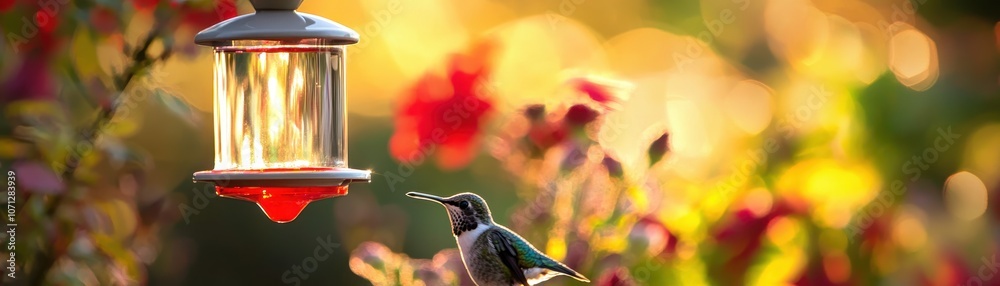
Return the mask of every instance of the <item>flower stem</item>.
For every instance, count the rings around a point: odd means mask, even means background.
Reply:
[[[75,149],[67,156],[61,176],[67,184],[67,193],[73,190],[74,175],[82,158],[93,149],[101,130],[113,119],[117,112],[118,100],[107,105],[98,104],[99,114],[89,128],[84,131],[78,141],[83,143],[73,146],[85,146],[81,149]],[[171,54],[168,47],[164,47],[165,51],[161,55],[154,57],[149,57],[147,53],[155,40],[166,30],[164,25],[158,23],[142,42],[139,49],[131,54],[131,65],[114,79],[115,87],[121,96],[126,96],[125,90],[140,71],[148,68],[161,61],[168,59]],[[31,270],[30,281],[29,285],[42,285],[48,273],[62,254],[55,251],[65,248],[72,240],[47,239],[50,244],[47,248],[39,248],[37,258]],[[46,205],[45,213],[47,217],[52,218],[65,201],[68,193],[57,195]],[[56,247],[55,243],[66,244]]]

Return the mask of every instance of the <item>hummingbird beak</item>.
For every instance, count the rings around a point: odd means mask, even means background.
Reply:
[[[446,204],[446,199],[438,196],[416,192],[409,192],[405,194],[410,197],[437,202],[442,204]]]

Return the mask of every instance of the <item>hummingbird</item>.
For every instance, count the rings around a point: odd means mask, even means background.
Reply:
[[[447,198],[416,192],[407,192],[407,196],[436,202],[444,206],[449,214],[453,234],[456,238],[463,262],[471,278],[478,286],[513,285],[522,285],[529,286],[537,284],[559,275],[566,275],[583,282],[590,282],[586,277],[542,253],[519,235],[494,221],[486,201],[475,193],[460,193]]]

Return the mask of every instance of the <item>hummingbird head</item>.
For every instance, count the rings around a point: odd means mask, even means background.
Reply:
[[[493,224],[493,220],[487,204],[480,196],[473,193],[460,193],[447,198],[416,192],[409,192],[405,195],[415,198],[437,202],[443,205],[448,211],[453,230],[453,234],[457,236],[466,231],[473,230],[480,224],[489,225]]]

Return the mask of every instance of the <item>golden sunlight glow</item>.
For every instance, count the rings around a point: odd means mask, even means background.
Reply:
[[[229,102],[229,94],[237,94],[241,91],[230,91],[233,87],[226,81],[224,77],[215,74],[213,79],[215,87],[212,97],[213,107],[218,110],[238,110],[239,106],[231,106]],[[215,144],[214,156],[215,162],[215,168],[229,168],[233,167],[234,163],[228,154],[234,154],[236,146],[232,144]],[[222,118],[224,116],[230,116],[236,114],[213,112],[213,124],[216,129],[213,135],[214,142],[221,142],[223,136],[220,134],[233,134],[233,128],[235,124],[221,124],[227,120]],[[216,73],[220,72],[220,69],[224,69],[228,66],[225,61],[225,57],[217,57],[214,57],[214,68]],[[237,113],[240,111],[235,111],[232,113]]]
[[[258,73],[262,73],[260,74],[266,73],[268,69],[268,65],[267,64],[268,62],[266,53],[259,53],[257,56],[258,66],[257,64],[258,69]]]
[[[744,80],[736,84],[729,93],[725,101],[725,109],[726,113],[736,126],[750,135],[755,135],[761,132],[770,124],[772,117],[772,91],[764,84],[760,82],[752,80]]]
[[[816,62],[808,67],[808,72],[826,77],[832,79],[856,81],[857,77],[856,74],[863,64],[862,59],[865,47],[863,45],[861,33],[857,26],[852,22],[838,15],[830,15],[826,17],[828,33],[828,39],[817,58]]]
[[[551,16],[542,15],[518,19],[493,29],[489,35],[498,39],[500,48],[496,61],[496,69],[491,82],[504,109],[513,110],[521,107],[526,104],[539,103],[555,104],[561,102],[571,102],[580,98],[575,92],[567,92],[566,81],[568,77],[590,75],[590,71],[606,71],[607,61],[602,46],[596,34],[585,25],[570,19],[561,19],[558,26],[554,26]],[[566,71],[578,71],[576,75]],[[522,43],[533,43],[528,46]]]
[[[733,87],[743,79],[738,70],[721,58],[709,45],[695,37],[681,36],[654,28],[638,28],[620,34],[608,40],[606,46],[610,66],[621,76],[615,77],[633,82],[635,87],[630,99],[622,104],[623,108],[608,115],[607,120],[614,127],[613,132],[602,132],[599,139],[602,146],[614,150],[626,167],[636,168],[635,173],[645,170],[645,150],[648,138],[654,133],[670,130],[673,153],[669,162],[669,166],[683,166],[683,168],[671,168],[672,172],[686,179],[703,179],[712,175],[712,170],[719,165],[723,150],[715,148],[746,135],[736,124],[742,124],[749,129],[766,129],[769,114],[762,110],[749,110],[745,113],[737,112],[735,117],[751,119],[745,122],[734,123],[733,119],[722,115],[727,113],[726,99],[733,95],[733,102],[760,101],[760,95],[752,88],[739,88],[738,94],[733,92]]]
[[[306,88],[302,70],[299,66],[292,69],[292,79],[289,91],[291,95],[287,99],[287,109],[289,114],[301,114],[302,105],[307,103],[302,101],[306,92]],[[287,147],[293,149],[293,152],[302,152],[301,149],[308,149],[313,148],[315,143],[308,140],[308,136],[304,137],[302,131],[303,125],[310,126],[313,124],[291,121],[284,125],[287,138],[298,138],[299,143]]]
[[[711,53],[711,51],[696,44],[693,39],[681,36],[655,28],[638,28],[614,36],[606,42],[606,48],[611,67],[616,71],[628,77],[634,77],[659,73],[686,63],[686,61],[678,61],[673,56],[678,56],[685,60],[689,58],[703,54]]]
[[[713,115],[721,112],[720,107],[713,104],[715,98],[725,92],[718,85],[726,82],[706,73],[690,73],[678,72],[672,74],[665,83],[667,87],[663,96],[669,99],[665,107],[668,119],[667,125],[672,134],[672,146],[679,156],[704,157],[709,156],[722,136],[720,126],[724,119]]]
[[[782,118],[775,119],[777,130],[781,133],[787,135],[809,134],[821,130],[834,131],[843,128],[844,119],[851,119],[848,115],[854,112],[855,105],[854,100],[849,100],[849,91],[845,85],[836,85],[825,82],[812,77],[795,77],[791,78],[779,86],[775,86],[776,94],[781,94],[779,110],[776,115]]]
[[[662,110],[674,102],[664,96],[665,88],[662,84],[666,73],[660,73],[630,80],[637,86],[629,99],[622,103],[622,110],[611,112],[607,115],[605,124],[602,128],[598,138],[600,145],[611,150],[618,154],[624,167],[642,170],[646,167],[646,149],[654,133],[663,132],[666,127],[667,114]]]
[[[183,57],[174,57],[160,65],[152,67],[151,73],[157,74],[157,81],[161,82],[163,86],[176,91],[175,95],[183,98],[185,102],[189,104],[200,112],[208,113],[213,111],[214,101],[212,94],[214,81],[213,74],[214,70],[203,68],[212,65],[215,56],[210,52],[200,52],[191,59],[176,60]],[[190,31],[186,29],[175,30],[174,39],[193,39],[195,31]],[[130,17],[135,19],[148,17]],[[130,30],[136,27],[128,26]]]
[[[664,220],[674,233],[681,234],[695,234],[700,228],[704,227],[704,219],[702,215],[690,206],[685,205],[683,206],[676,207],[676,210],[669,212],[669,213]],[[658,237],[663,241],[659,241],[665,246],[668,241],[668,237]],[[694,201],[692,200],[684,200],[687,201]]]
[[[359,32],[370,38],[381,38],[389,48],[388,53],[398,63],[398,67],[402,72],[405,79],[417,78],[427,70],[445,61],[449,54],[459,51],[469,43],[469,35],[464,27],[460,22],[454,8],[445,0],[411,0],[402,2],[405,7],[401,7],[394,14],[387,1],[380,1],[386,3],[384,10],[390,14],[387,20],[374,19],[363,27],[359,27]],[[368,1],[373,3],[378,1]],[[382,5],[372,5],[378,7]]]
[[[546,253],[551,257],[558,260],[565,258],[567,247],[564,237],[555,236],[551,236],[546,245]]]
[[[920,31],[905,23],[897,22],[892,25],[899,31],[893,35],[889,43],[889,66],[899,82],[915,91],[922,91],[931,87],[937,80],[939,73],[937,49],[935,42]]]
[[[765,27],[771,48],[778,56],[785,59],[792,67],[799,68],[810,66],[818,61],[828,41],[830,31],[828,18],[826,14],[814,7],[809,0],[768,0],[764,11]]]
[[[267,140],[272,144],[279,143],[276,141],[280,138],[279,134],[282,130],[285,123],[284,117],[285,111],[284,100],[286,96],[285,90],[278,84],[278,76],[275,70],[272,70],[268,75],[266,103],[263,104],[267,107],[267,121],[268,135]]]
[[[807,200],[815,206],[811,211],[813,218],[821,225],[836,228],[845,227],[851,218],[851,214],[855,212],[874,198],[878,185],[876,173],[870,166],[860,164],[854,165],[848,165],[831,160],[809,160],[797,164],[784,173],[779,180],[778,184],[779,190],[782,194],[790,194],[795,193]]]
[[[860,61],[854,73],[857,79],[864,84],[870,84],[876,80],[887,68],[887,39],[884,32],[874,25],[867,23],[855,23],[860,35],[863,47]]]
[[[944,190],[944,197],[946,205],[953,216],[961,220],[972,220],[977,218],[983,214],[987,207],[988,198],[986,186],[976,175],[966,171],[962,171],[949,176],[945,183]]]
[[[693,100],[677,100],[665,106],[666,112],[669,119],[668,125],[671,132],[671,146],[674,152],[680,156],[701,157],[707,156],[712,150],[713,146],[711,130],[706,123],[709,119],[703,110],[709,108]]]

